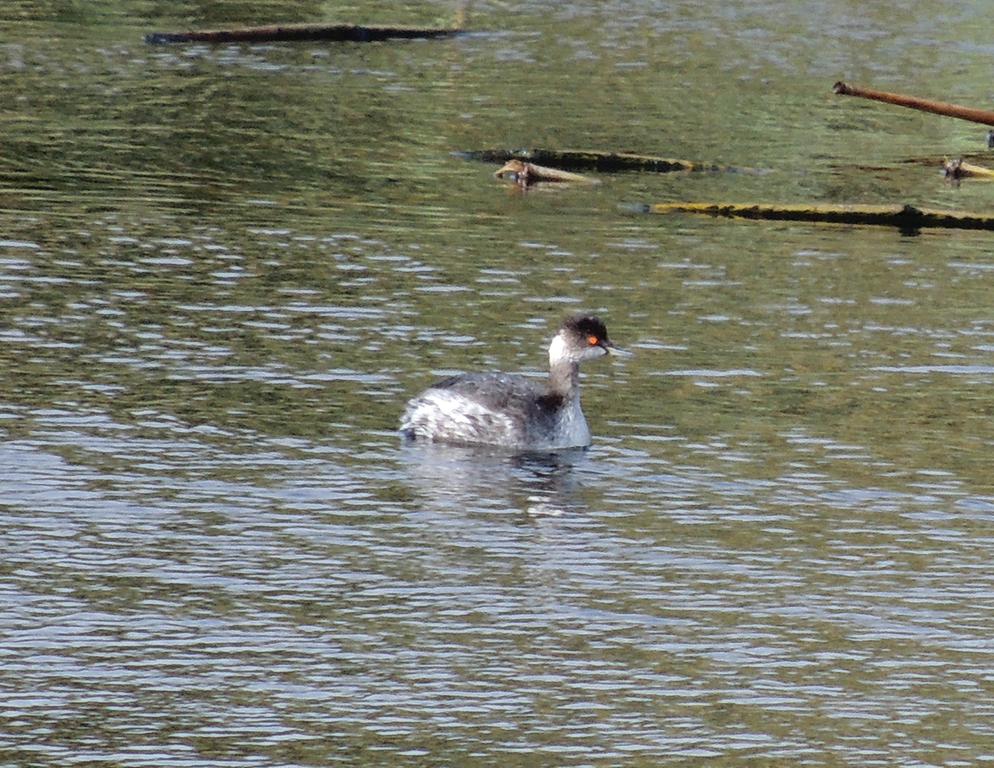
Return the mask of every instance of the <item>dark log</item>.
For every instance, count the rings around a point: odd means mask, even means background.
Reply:
[[[537,149],[506,150],[501,149],[482,150],[458,152],[457,155],[466,159],[490,163],[504,163],[514,160],[533,163],[537,165],[573,170],[588,170],[602,172],[637,171],[662,172],[701,171],[716,171],[725,169],[718,166],[697,164],[689,161],[626,153],[589,151]]]
[[[787,205],[712,203],[665,203],[645,206],[642,210],[648,213],[668,214],[673,213],[697,213],[720,217],[835,223],[844,224],[896,226],[903,231],[913,232],[926,227],[985,230],[994,230],[994,215],[929,209],[906,205]]]
[[[421,39],[447,37],[459,34],[461,29],[376,26],[366,26],[346,24],[323,25],[304,24],[300,25],[279,25],[199,31],[173,32],[156,32],[145,35],[145,42],[149,44],[159,44],[193,42],[201,42],[214,44],[238,42],[260,43],[267,42],[324,41],[372,42],[393,39]]]

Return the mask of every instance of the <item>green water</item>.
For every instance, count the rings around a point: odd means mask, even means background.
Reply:
[[[446,25],[454,12],[448,3],[7,3],[0,11],[6,31],[0,50],[0,518],[2,522],[0,758],[11,765],[982,765],[991,762],[994,487],[990,474],[994,331],[990,234],[634,215],[631,204],[674,201],[892,203],[987,212],[991,187],[943,180],[940,159],[965,155],[987,164],[983,127],[831,94],[836,79],[986,107],[992,21],[977,4],[724,3],[473,3],[467,34],[452,39],[363,44],[145,46],[144,32],[275,20]],[[442,373],[494,369],[540,372],[549,337],[564,314],[595,310],[630,356],[585,367],[583,404],[595,438],[590,451],[543,458],[404,446],[393,433],[405,400]],[[741,173],[603,174],[598,185],[516,192],[455,151],[523,146],[631,151],[745,168]]]

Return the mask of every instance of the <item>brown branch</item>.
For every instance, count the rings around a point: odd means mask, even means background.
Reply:
[[[513,181],[523,188],[541,182],[598,184],[598,180],[579,174],[526,162],[516,159],[512,159],[494,173],[494,177]]]
[[[994,126],[994,111],[978,109],[901,94],[850,85],[841,81],[834,83],[833,90],[834,94],[855,96],[942,115],[953,117],[982,124]]]
[[[969,163],[961,158],[957,159],[947,160],[943,162],[944,174],[947,179],[958,180],[965,178],[978,178],[990,180],[994,180],[994,170],[981,166]]]

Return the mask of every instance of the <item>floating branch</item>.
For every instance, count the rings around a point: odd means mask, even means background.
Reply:
[[[494,173],[495,177],[512,181],[525,188],[538,182],[598,184],[598,180],[579,174],[526,162],[516,159],[512,159]]]
[[[994,179],[994,170],[981,166],[969,163],[961,159],[946,160],[943,164],[945,178],[957,180],[964,178],[980,178],[989,180]]]
[[[219,30],[151,33],[145,36],[145,42],[151,44],[194,42],[219,43],[244,42],[331,41],[371,42],[392,39],[420,39],[452,36],[460,33],[461,29],[447,28],[391,27],[383,26],[364,26],[347,24],[321,25],[282,25],[236,28]]]
[[[535,149],[506,150],[501,149],[483,150],[454,153],[465,159],[491,163],[505,163],[512,160],[519,160],[543,166],[551,166],[572,170],[590,170],[602,172],[636,171],[659,172],[680,172],[703,171],[714,172],[742,170],[729,167],[699,164],[689,161],[626,153],[590,151]]]
[[[953,117],[977,123],[994,126],[994,111],[973,108],[901,94],[854,86],[839,81],[834,84],[833,89],[834,94],[855,96],[942,115]]]
[[[903,230],[915,230],[931,227],[965,229],[994,230],[994,214],[978,214],[920,208],[909,205],[900,206],[876,205],[779,205],[704,203],[665,203],[645,206],[641,212],[661,214],[676,213],[695,213],[721,217],[851,224],[895,226]]]

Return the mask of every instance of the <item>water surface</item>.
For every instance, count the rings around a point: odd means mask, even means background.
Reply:
[[[983,765],[991,762],[994,487],[990,474],[994,325],[988,304],[994,278],[988,234],[632,215],[624,204],[683,200],[906,203],[981,211],[989,207],[987,186],[943,182],[937,160],[984,150],[979,127],[830,95],[836,79],[982,106],[989,97],[990,20],[971,2],[852,9],[849,3],[474,3],[471,34],[448,40],[374,44],[145,47],[143,31],[274,20],[287,9],[271,2],[154,8],[140,2],[60,8],[19,0],[0,12],[10,31],[0,49],[0,84],[8,98],[0,140],[0,534],[3,544],[0,756],[12,765],[200,766],[309,765]],[[540,373],[549,337],[565,313],[596,310],[631,356],[586,366],[583,398],[595,439],[591,450],[547,456],[402,445],[393,431],[405,399],[444,373],[494,368]],[[748,173],[604,175],[599,186],[516,194],[491,178],[494,168],[454,157],[456,150],[521,146],[628,150],[754,169]],[[448,4],[304,4],[288,19],[440,24],[452,16]]]

